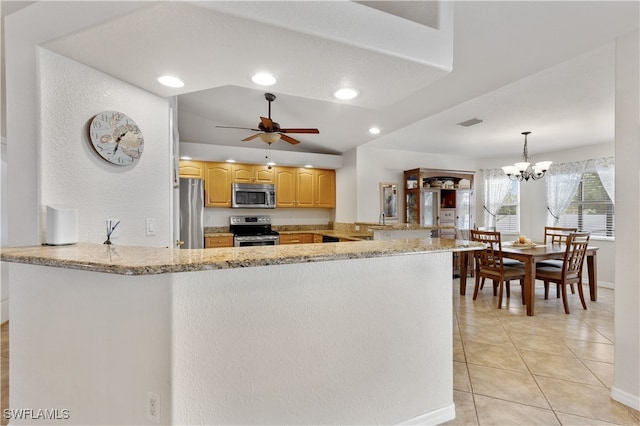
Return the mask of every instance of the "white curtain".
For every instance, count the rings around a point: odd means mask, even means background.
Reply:
[[[484,217],[484,226],[489,227],[496,226],[496,216],[502,205],[506,196],[509,192],[512,182],[504,173],[503,169],[492,169],[488,170],[482,170],[484,185],[484,208],[485,212]]]
[[[615,162],[613,157],[606,158],[595,159],[594,162],[596,170],[605,189],[611,201],[615,204]]]
[[[546,188],[547,208],[548,212],[547,219],[547,225],[552,226],[557,225],[560,218],[568,208],[580,184],[587,162],[588,161],[581,161],[579,162],[553,164],[545,176]]]

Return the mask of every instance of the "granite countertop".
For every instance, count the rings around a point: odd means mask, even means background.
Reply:
[[[6,248],[0,249],[0,260],[8,262],[48,266],[127,275],[145,275],[249,267],[380,257],[402,254],[449,251],[468,251],[481,249],[484,245],[470,241],[433,238],[435,239],[421,239],[378,241],[355,241],[347,243],[334,243],[272,246],[207,249],[182,249],[124,246],[82,243],[64,246],[41,246]]]

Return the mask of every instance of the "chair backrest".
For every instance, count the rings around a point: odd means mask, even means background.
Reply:
[[[590,233],[570,233],[566,242],[567,247],[565,252],[563,266],[563,280],[575,280],[581,278],[583,264],[590,237]]]
[[[577,232],[577,228],[565,227],[557,227],[545,226],[544,241],[545,244],[549,243],[556,244],[565,244],[570,233]]]
[[[497,231],[496,226],[480,227],[479,227],[476,225],[474,225],[474,229],[476,230],[485,231]]]
[[[480,242],[484,243],[486,247],[485,250],[479,250],[474,252],[476,261],[476,266],[479,270],[486,269],[498,272],[501,272],[503,267],[502,262],[501,239],[500,232],[492,231],[482,231],[473,229],[475,230],[470,230],[472,241]]]

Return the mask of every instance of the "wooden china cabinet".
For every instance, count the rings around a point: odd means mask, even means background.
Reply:
[[[469,239],[470,235],[469,231],[473,225],[474,204],[473,200],[474,178],[475,172],[437,169],[416,168],[404,171],[405,213],[405,222],[425,226],[435,226],[439,228],[432,231],[432,237],[455,239]],[[455,275],[459,270],[458,257],[454,256],[453,266]]]

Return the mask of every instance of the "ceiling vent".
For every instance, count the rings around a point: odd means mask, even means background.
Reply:
[[[471,118],[473,119],[470,119],[456,124],[458,125],[466,127],[469,127],[478,124],[482,123],[484,121],[481,119],[475,118]]]

